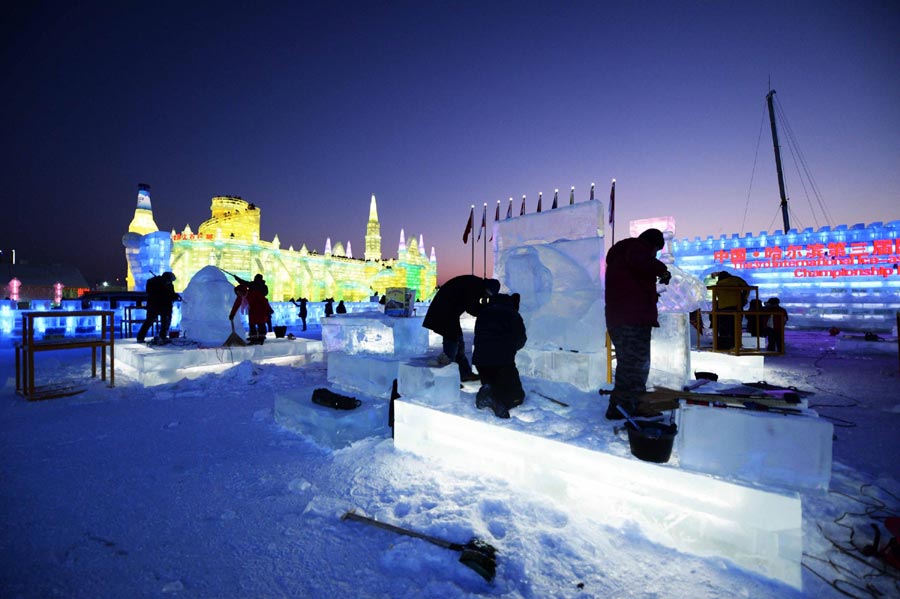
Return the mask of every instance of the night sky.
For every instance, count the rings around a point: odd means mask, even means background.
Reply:
[[[604,202],[616,178],[617,238],[626,233],[628,219],[674,215],[678,238],[780,229],[779,198],[765,98],[770,82],[828,214],[801,178],[781,130],[793,225],[802,228],[900,219],[900,5],[896,2],[502,2],[475,2],[293,2],[287,3],[15,2],[5,6],[0,32],[1,129],[0,196],[5,215],[0,226],[0,248],[23,261],[78,265],[89,281],[123,279],[126,267],[121,239],[134,212],[138,182],[150,183],[155,220],[162,230],[196,228],[208,217],[213,195],[238,195],[262,208],[261,238],[323,252],[326,238],[352,244],[354,256],[362,257],[370,195],[377,195],[385,258],[395,256],[401,228],[436,248],[440,281],[470,270],[470,250],[461,239],[471,203],[479,221],[484,201],[491,221],[496,201],[514,197],[515,215],[524,193],[531,214],[542,190],[546,209],[557,187],[564,202],[574,184],[577,201],[586,201],[592,181]],[[481,274],[481,246],[477,247],[476,273]]]

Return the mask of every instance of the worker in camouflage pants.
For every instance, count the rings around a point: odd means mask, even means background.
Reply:
[[[638,414],[638,398],[645,393],[650,367],[651,325],[630,326],[626,325],[608,328],[609,335],[615,349],[616,365],[615,371],[614,388],[610,396],[610,406],[612,410],[618,405],[622,405],[630,414]]]
[[[607,268],[605,284],[606,318],[607,329],[616,352],[615,386],[605,415],[607,419],[618,420],[624,417],[618,410],[619,405],[633,416],[651,417],[660,414],[651,407],[640,403],[639,398],[644,392],[649,373],[651,328],[659,326],[657,306],[658,296],[656,282],[668,284],[671,276],[665,264],[656,259],[656,253],[664,247],[664,235],[657,229],[648,229],[635,238],[624,239],[613,245],[606,257]]]

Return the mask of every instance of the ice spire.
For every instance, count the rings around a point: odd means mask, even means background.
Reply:
[[[364,260],[381,260],[381,244],[380,225],[378,221],[376,199],[373,193],[370,202],[370,208],[369,217],[365,239],[365,245]]]
[[[570,198],[569,202],[571,206],[572,205],[575,203],[574,193],[575,191],[575,187],[573,185],[571,188],[570,194]]]
[[[325,255],[331,255],[332,251],[332,247],[330,238],[329,236],[326,240],[326,244],[325,249],[324,251]]]
[[[594,193],[595,185],[594,183],[591,183],[590,194],[590,198],[589,198],[591,201],[595,199]]]
[[[554,197],[551,209],[556,209],[558,206],[558,189],[555,189],[554,193]]]
[[[401,228],[399,245],[398,248],[398,258],[401,253],[406,251],[406,246],[404,229]]]
[[[352,258],[352,253],[351,242],[348,240],[346,247],[346,257],[348,258]]]
[[[436,255],[434,246],[432,246],[429,261],[432,263],[436,263]]]
[[[424,239],[423,234],[420,233],[418,243],[419,247],[419,251],[422,256],[426,256],[425,255]]]
[[[542,192],[539,192],[539,197],[537,205],[537,209],[536,212],[540,213],[542,210]]]

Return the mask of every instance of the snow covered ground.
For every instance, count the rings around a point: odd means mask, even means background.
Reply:
[[[722,559],[696,557],[650,543],[633,527],[612,528],[543,498],[522,492],[503,480],[478,476],[395,450],[390,438],[368,438],[342,450],[328,450],[280,427],[273,419],[274,396],[280,391],[327,381],[324,363],[296,367],[242,363],[224,373],[147,389],[119,375],[114,390],[91,378],[87,349],[40,354],[39,373],[57,372],[57,379],[85,382],[89,389],[80,395],[33,403],[16,396],[12,349],[0,349],[0,367],[7,377],[0,396],[0,598],[127,598],[136,597],[245,598],[308,597],[507,597],[512,598],[589,597],[900,597],[899,574],[857,550],[872,541],[871,524],[900,511],[898,355],[896,342],[872,342],[851,336],[830,337],[826,332],[787,332],[787,356],[767,359],[767,382],[813,391],[810,405],[835,423],[834,466],[830,492],[803,494],[803,591],[799,591],[747,572]],[[458,553],[339,517],[349,509],[458,543],[477,535],[499,549],[497,576],[491,584],[457,561]],[[575,407],[567,421],[575,438],[591,434],[613,451],[627,456],[627,442],[602,416],[607,400],[564,385],[526,380],[524,386],[549,391]],[[555,419],[534,419],[535,411],[559,408],[532,394],[516,413],[538,426]],[[464,393],[460,401],[474,402],[474,394]]]

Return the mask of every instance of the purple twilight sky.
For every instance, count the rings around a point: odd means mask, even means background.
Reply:
[[[208,217],[211,196],[239,195],[262,208],[261,238],[323,251],[326,237],[352,245],[354,255],[361,257],[370,195],[377,195],[385,257],[395,256],[401,228],[437,250],[440,282],[470,269],[470,251],[461,240],[470,205],[488,203],[490,221],[497,201],[513,197],[515,215],[524,193],[531,214],[541,191],[547,208],[557,187],[564,202],[574,184],[577,201],[585,201],[592,181],[604,202],[615,177],[619,239],[630,219],[669,215],[676,217],[678,238],[781,228],[777,182],[765,101],[770,82],[829,215],[825,217],[787,149],[789,131],[781,131],[788,190],[796,227],[900,219],[900,3],[887,2],[369,2],[259,3],[16,2],[5,8],[0,39],[3,93],[0,155],[1,249],[29,262],[66,262],[78,266],[91,282],[125,276],[122,236],[132,216],[139,182],[149,183],[156,222],[163,230],[195,228]]]

